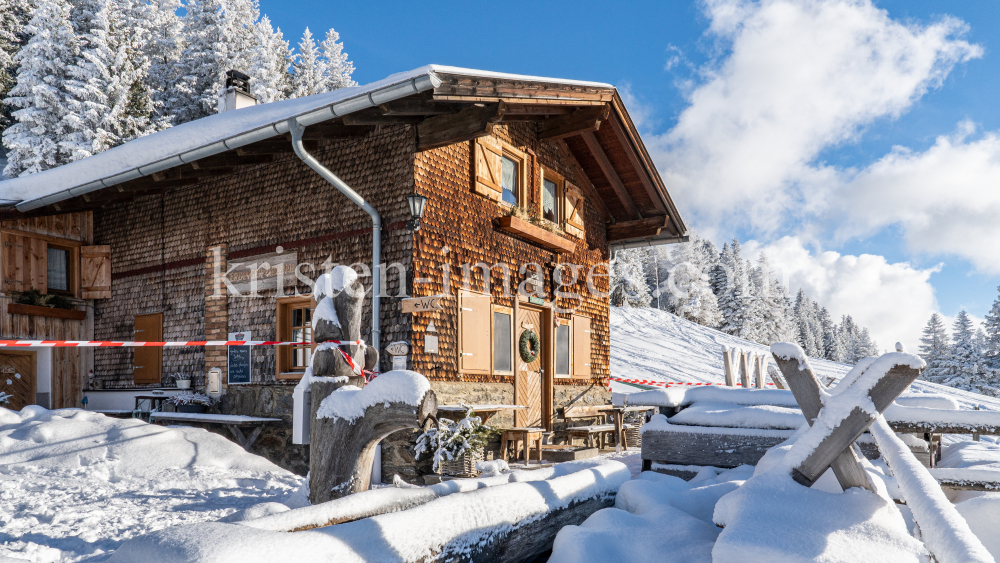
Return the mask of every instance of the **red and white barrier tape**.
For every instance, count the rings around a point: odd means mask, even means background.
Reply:
[[[57,340],[0,340],[0,347],[172,347],[195,346],[240,346],[244,345],[267,346],[313,346],[313,342],[265,341],[189,341],[167,342],[117,341],[79,341]],[[328,341],[324,344],[349,345],[357,346],[364,345],[364,340],[356,341]]]
[[[696,382],[669,382],[658,380],[632,379],[609,376],[608,381],[608,387],[610,390],[610,381],[620,381],[618,382],[659,387],[684,386],[724,386],[724,383]],[[771,386],[775,385],[771,382],[767,382],[767,385]],[[742,386],[742,383],[737,383],[736,386]]]

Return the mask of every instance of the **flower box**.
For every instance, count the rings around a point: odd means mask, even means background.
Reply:
[[[576,247],[575,243],[532,223],[514,216],[504,216],[497,219],[497,230],[522,237],[536,244],[554,252],[563,253],[572,253]]]
[[[8,303],[7,313],[11,314],[15,314],[75,320],[83,320],[86,316],[86,310],[64,309],[50,307],[13,303]]]

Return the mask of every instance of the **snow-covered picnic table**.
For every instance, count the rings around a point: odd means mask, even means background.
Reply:
[[[150,422],[197,423],[225,425],[233,435],[239,445],[249,452],[253,444],[266,424],[283,421],[279,418],[267,418],[238,415],[162,412],[152,412],[150,416]],[[248,438],[243,433],[240,427],[252,427],[253,431]]]

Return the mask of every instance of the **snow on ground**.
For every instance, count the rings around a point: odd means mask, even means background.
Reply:
[[[77,409],[47,410],[40,407],[27,407],[18,413],[0,407],[0,561],[4,557],[40,562],[101,561],[128,538],[179,524],[213,521],[264,502],[285,501],[305,480],[245,450],[221,436],[196,428],[154,426],[135,419],[117,419]]]
[[[725,382],[722,354],[723,346],[769,355],[769,347],[735,337],[683,319],[670,313],[652,308],[623,308],[611,307],[610,321],[611,335],[611,374],[616,377],[681,382],[721,383]],[[917,381],[911,387],[911,392],[944,394],[955,400],[961,409],[972,409],[978,405],[983,409],[1000,411],[1000,398],[990,397],[924,381]],[[810,364],[819,378],[833,377],[838,379],[847,374],[851,366],[810,357]],[[612,391],[630,394],[641,390],[635,387],[612,381]],[[909,349],[915,351],[919,343],[905,343]]]

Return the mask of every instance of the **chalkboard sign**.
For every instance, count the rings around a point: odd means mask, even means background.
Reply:
[[[228,346],[228,384],[245,384],[251,382],[251,346],[248,345]],[[230,341],[238,340],[243,341],[251,340],[250,333],[246,332],[243,333],[230,333]]]

